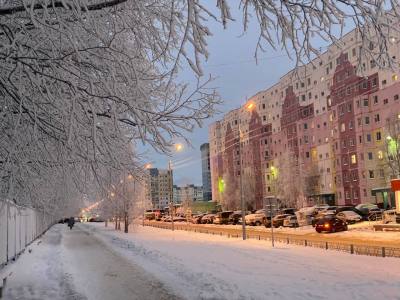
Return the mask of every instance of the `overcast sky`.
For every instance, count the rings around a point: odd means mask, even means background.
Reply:
[[[191,183],[202,185],[201,172],[201,164],[200,145],[208,141],[208,125],[217,120],[222,118],[223,114],[243,104],[247,98],[277,82],[279,78],[291,69],[293,64],[284,52],[276,52],[272,50],[260,54],[258,65],[253,57],[258,36],[258,30],[254,25],[246,34],[242,36],[242,26],[240,20],[230,23],[225,31],[220,24],[212,23],[209,27],[214,35],[208,39],[210,55],[208,61],[203,63],[203,68],[205,76],[211,75],[218,78],[211,84],[217,87],[224,103],[218,108],[222,113],[205,122],[204,128],[197,128],[189,137],[192,143],[192,147],[186,146],[184,150],[172,157],[150,154],[149,159],[155,167],[166,168],[170,158],[173,162],[174,176],[174,184],[181,185]],[[193,82],[195,77],[190,70],[184,69],[179,77],[186,81]]]

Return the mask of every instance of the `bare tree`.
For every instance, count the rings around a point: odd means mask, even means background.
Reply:
[[[391,170],[391,174],[390,178],[400,178],[400,151],[399,147],[400,143],[400,115],[396,113],[390,116],[386,121],[386,125],[385,127],[386,131],[386,135],[384,147],[382,154],[385,153],[384,158],[387,167]]]

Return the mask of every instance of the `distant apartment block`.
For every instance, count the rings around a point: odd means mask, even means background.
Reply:
[[[155,168],[148,169],[149,175],[147,185],[147,198],[151,202],[153,209],[162,209],[168,206],[170,200],[171,190],[171,186],[173,183],[173,173],[172,171]]]
[[[203,199],[204,201],[208,201],[212,200],[211,181],[210,160],[210,156],[209,143],[205,143],[200,146],[202,165],[202,173],[203,195]]]
[[[203,201],[203,187],[201,186],[196,186],[192,184],[190,184],[181,187],[174,185],[174,191],[173,189],[174,197],[174,202],[179,204],[180,203],[184,203],[185,201],[192,202]]]
[[[352,31],[341,39],[342,48],[332,45],[321,55],[308,64],[293,70],[282,77],[278,83],[249,98],[243,106],[230,112],[209,127],[211,182],[213,199],[230,209],[239,208],[240,186],[247,206],[254,209],[262,207],[266,197],[277,197],[289,206],[301,206],[325,203],[341,205],[368,202],[391,206],[394,202],[390,189],[390,180],[393,175],[387,164],[386,145],[389,134],[389,124],[393,118],[400,118],[400,86],[399,75],[388,69],[378,69],[374,60],[366,57],[361,57],[361,65],[358,71],[360,41],[356,32]],[[399,36],[393,36],[388,39],[391,57],[400,62]],[[369,49],[378,49],[379,45],[371,43]]]

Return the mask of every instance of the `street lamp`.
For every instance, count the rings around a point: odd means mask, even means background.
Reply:
[[[173,192],[172,165],[171,160],[169,160],[168,166],[169,182],[169,186],[170,190],[169,195],[169,207],[171,214],[171,219],[172,231],[174,231],[174,207],[173,196]],[[175,147],[176,152],[179,152],[183,150],[183,145],[179,143],[174,145]]]
[[[243,136],[241,128],[241,123],[239,119],[239,150],[240,170],[240,198],[241,202],[242,220],[242,236],[243,240],[246,240],[246,233],[245,212],[245,205],[243,193],[243,184],[242,175],[243,177],[242,170],[242,138]],[[245,106],[245,110],[249,112],[251,112],[255,107],[255,106],[254,102],[248,102]]]

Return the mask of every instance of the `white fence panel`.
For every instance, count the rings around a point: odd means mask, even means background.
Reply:
[[[38,211],[31,208],[17,206],[13,202],[0,200],[0,267],[18,255],[29,244],[46,231],[48,228],[54,224],[54,217],[41,211]]]

